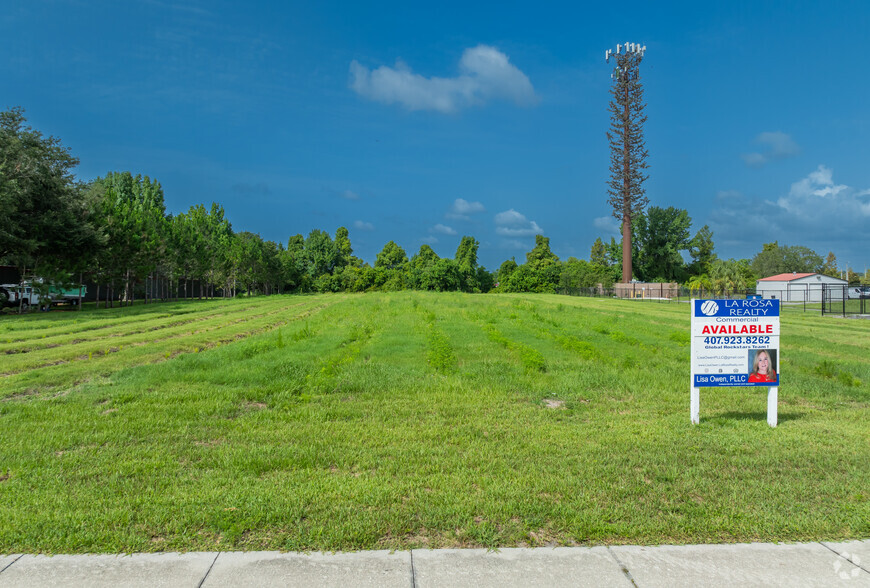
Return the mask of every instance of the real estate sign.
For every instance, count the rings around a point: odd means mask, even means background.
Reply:
[[[692,388],[731,386],[756,386],[779,387],[779,373],[780,301],[775,299],[747,299],[743,300],[692,300],[691,341],[691,366]]]

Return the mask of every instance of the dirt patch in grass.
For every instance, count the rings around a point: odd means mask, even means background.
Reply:
[[[39,394],[39,390],[31,388],[27,389],[13,393],[0,399],[0,401],[4,402],[8,402],[26,399],[26,398],[37,395]],[[5,374],[0,374],[1,375],[7,375]]]
[[[221,439],[212,439],[210,440],[200,440],[194,441],[194,445],[201,447],[215,447],[223,444],[225,440]]]

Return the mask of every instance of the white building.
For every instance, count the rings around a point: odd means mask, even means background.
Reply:
[[[756,286],[756,293],[767,299],[777,299],[794,302],[821,302],[823,290],[828,289],[827,300],[842,300],[846,292],[847,280],[815,273],[794,273],[780,274],[759,279]]]

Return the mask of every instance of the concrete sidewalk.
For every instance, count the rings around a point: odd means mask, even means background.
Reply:
[[[389,552],[372,551],[348,553],[210,552],[119,555],[0,555],[0,587],[9,588],[22,586],[145,587],[193,587],[328,586],[427,588],[433,586],[453,587],[570,586],[676,587],[721,586],[833,586],[870,587],[870,540],[839,543],[701,545],[686,546],[632,546],[548,548],[507,548],[496,551],[477,549],[448,549]]]

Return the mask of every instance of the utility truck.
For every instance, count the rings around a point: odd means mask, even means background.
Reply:
[[[63,288],[59,286],[44,283],[38,278],[32,282],[28,281],[17,284],[0,284],[0,307],[20,307],[22,312],[28,311],[31,306],[47,310],[53,305],[60,304],[78,304],[80,298],[84,297],[86,293],[86,287]]]

